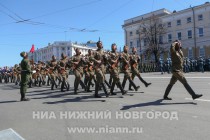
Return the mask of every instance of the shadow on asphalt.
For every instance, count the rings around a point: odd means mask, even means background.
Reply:
[[[7,103],[9,103],[20,102],[16,100],[12,100],[10,101],[0,101],[0,104]]]
[[[154,106],[169,105],[177,105],[188,104],[197,105],[197,103],[191,102],[185,102],[171,103],[163,103],[161,102],[165,100],[162,99],[158,99],[158,100],[150,102],[137,104],[131,105],[122,106],[124,107],[119,110],[126,110],[137,107]]]
[[[105,102],[106,100],[101,99],[103,100],[85,100],[88,99],[92,98],[97,99],[92,96],[80,96],[82,97],[70,98],[64,99],[59,101],[47,102],[43,102],[43,104],[56,104],[70,102]]]

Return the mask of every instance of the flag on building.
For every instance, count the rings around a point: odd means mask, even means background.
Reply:
[[[30,50],[31,53],[34,53],[35,49],[34,44],[32,44],[32,46]]]

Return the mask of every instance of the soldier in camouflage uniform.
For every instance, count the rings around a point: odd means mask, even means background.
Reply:
[[[113,95],[115,95],[117,94],[113,92],[115,85],[116,84],[119,88],[121,91],[122,95],[126,94],[128,92],[124,90],[120,81],[119,74],[119,68],[118,63],[120,58],[118,53],[116,52],[117,48],[116,44],[112,44],[111,49],[113,50],[110,53],[109,61],[110,67],[110,74],[113,80],[111,87],[110,93]]]
[[[18,65],[16,64],[13,69],[14,77],[15,86],[16,84],[17,86],[19,82],[20,84],[21,78],[21,68],[20,64]]]
[[[51,90],[54,90],[54,85],[57,89],[56,79],[57,73],[57,61],[55,56],[53,54],[52,59],[50,62],[49,66],[49,68],[50,66],[49,71],[51,82]]]
[[[183,53],[181,49],[181,43],[177,40],[173,42],[170,49],[172,62],[172,77],[169,84],[166,89],[165,92],[163,99],[168,100],[172,100],[172,99],[168,97],[169,93],[173,86],[177,81],[178,80],[182,83],[188,92],[192,97],[194,99],[198,98],[202,96],[202,94],[195,94],[195,93],[190,86],[185,78],[183,74],[183,64],[184,58]]]
[[[122,68],[124,75],[123,84],[122,82],[123,89],[124,89],[127,79],[128,79],[130,84],[132,85],[130,86],[133,86],[136,92],[140,87],[141,86],[136,86],[136,85],[133,81],[131,75],[130,59],[131,58],[128,52],[128,46],[124,46],[124,52],[121,54]]]
[[[61,77],[61,92],[64,92],[64,89],[65,87],[68,92],[69,90],[69,86],[70,88],[69,83],[67,80],[68,76],[68,71],[66,70],[67,68],[67,56],[65,56],[62,52],[61,56],[61,60],[59,62],[59,73]]]
[[[90,85],[94,86],[92,85],[94,85],[92,82],[93,79],[96,84],[96,80],[95,73],[93,68],[94,64],[93,61],[91,61],[93,57],[92,50],[90,49],[89,48],[88,53],[86,56],[86,80],[85,84],[86,82],[87,92],[91,92],[90,89]]]
[[[140,61],[140,57],[135,53],[137,52],[136,48],[132,48],[132,53],[134,53],[130,55],[131,59],[130,64],[131,62],[131,71],[132,75],[132,79],[133,81],[136,75],[143,84],[144,82],[145,87],[149,87],[148,86],[152,84],[150,83],[148,83],[142,78],[138,69],[138,64]],[[131,88],[131,84],[129,84],[129,90],[134,90]]]
[[[94,52],[94,55],[91,60],[92,61],[94,62],[95,71],[96,75],[96,81],[97,81],[95,85],[95,96],[96,98],[100,98],[102,97],[98,94],[99,88],[99,86],[103,86],[102,87],[106,95],[107,98],[109,95],[109,94],[106,87],[105,82],[105,75],[106,69],[104,63],[105,53],[102,48],[103,48],[102,42],[100,41],[98,41],[97,44],[98,49]]]
[[[20,89],[21,97],[20,101],[28,101],[31,100],[25,97],[25,96],[27,89],[27,85],[29,81],[29,78],[31,74],[31,69],[28,58],[28,54],[26,52],[22,52],[21,51],[20,56],[24,58],[22,59],[21,64],[21,84]]]
[[[80,80],[82,79],[84,73],[83,68],[83,63],[84,61],[79,48],[78,48],[74,51],[76,51],[76,55],[73,56],[71,61],[73,62],[71,62],[73,65],[73,69],[75,77],[74,86],[74,94],[78,94],[77,92],[79,84],[82,84],[83,87],[85,87],[84,83]]]

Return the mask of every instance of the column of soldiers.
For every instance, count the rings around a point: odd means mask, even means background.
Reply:
[[[128,46],[124,46],[124,50],[122,53],[118,53],[116,44],[111,44],[111,52],[107,52],[103,50],[103,45],[101,41],[98,41],[97,44],[98,49],[96,51],[88,50],[88,55],[82,56],[79,48],[75,49],[76,54],[70,58],[68,58],[63,54],[61,54],[61,59],[57,60],[53,54],[51,61],[45,63],[40,61],[36,63],[32,60],[28,60],[28,55],[25,51],[20,54],[23,59],[19,65],[15,65],[10,73],[13,81],[16,85],[20,85],[21,101],[26,101],[30,100],[24,96],[28,87],[46,85],[51,86],[51,91],[59,87],[62,92],[69,91],[70,85],[67,79],[70,71],[73,71],[75,78],[74,85],[71,87],[74,87],[74,94],[78,94],[78,87],[80,86],[87,92],[91,92],[90,87],[95,85],[95,91],[94,98],[101,98],[99,92],[102,88],[107,98],[111,95],[117,95],[114,91],[115,85],[119,88],[123,96],[128,92],[124,90],[127,79],[129,82],[129,90],[133,90],[132,86],[136,92],[140,87],[135,84],[133,80],[136,75],[143,84],[147,87],[152,83],[148,83],[142,78],[138,69],[139,68],[138,63],[139,65],[140,57],[136,53],[135,47],[130,55],[128,52]],[[124,78],[122,83],[121,83],[119,75],[121,71],[124,73]],[[108,73],[109,71],[111,79],[107,83],[106,76],[107,71]],[[1,71],[1,76],[3,72],[5,76],[5,72]],[[82,80],[84,75],[84,81]]]
[[[129,81],[129,86],[128,90],[133,90],[137,91],[141,87],[137,85],[133,81],[136,75],[140,81],[147,87],[152,84],[147,82],[142,78],[140,73],[139,68],[145,72],[154,71],[158,69],[157,65],[152,64],[148,66],[139,66],[140,58],[137,54],[136,48],[132,48],[132,54],[128,54],[128,46],[124,46],[122,53],[118,53],[116,44],[111,44],[111,52],[107,52],[103,50],[103,45],[101,41],[98,41],[97,44],[98,49],[94,51],[90,49],[87,55],[83,56],[79,48],[75,49],[76,54],[70,58],[68,58],[63,54],[61,54],[61,59],[57,60],[55,56],[52,56],[52,60],[46,63],[39,61],[35,64],[33,60],[29,60],[26,52],[23,52],[20,54],[23,59],[19,65],[16,65],[11,69],[8,68],[0,69],[0,82],[4,82],[6,83],[10,81],[15,83],[16,85],[20,85],[21,101],[28,101],[29,99],[25,98],[25,94],[28,86],[30,87],[35,86],[41,86],[47,84],[47,86],[51,86],[51,90],[60,87],[61,92],[69,91],[70,85],[67,79],[70,71],[73,71],[75,78],[74,85],[71,87],[74,87],[74,94],[78,94],[78,87],[80,86],[87,92],[91,92],[90,87],[95,85],[95,91],[94,98],[101,98],[99,92],[102,88],[107,98],[111,95],[117,95],[114,91],[115,85],[119,88],[123,96],[128,92],[124,89],[126,84],[127,80]],[[210,70],[210,58],[205,61],[200,57],[198,60],[189,59],[182,57],[183,63],[183,72],[195,71],[200,70],[198,71]],[[164,63],[163,59],[160,58],[159,68],[162,73],[166,71],[169,73],[174,68],[172,62],[171,58],[168,58],[166,62]],[[173,85],[178,80],[180,75],[174,75],[178,73],[173,73],[172,80],[166,90],[164,97],[165,99],[169,99],[168,94]],[[181,81],[192,96],[195,97],[194,93],[189,86],[186,81]],[[122,83],[121,83],[119,75],[121,71],[124,73],[124,77]],[[108,83],[105,75],[108,72],[110,73],[110,78]],[[82,80],[84,75],[84,81]]]

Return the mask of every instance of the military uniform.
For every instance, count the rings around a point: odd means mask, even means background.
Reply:
[[[31,69],[28,58],[25,56],[28,55],[24,52],[23,51],[20,55],[22,56],[20,57],[24,57],[23,58],[21,62],[21,66],[20,64],[21,68],[21,80],[20,89],[21,97],[21,101],[27,101],[30,99],[25,98],[25,96],[27,89],[28,84],[31,73]]]
[[[167,100],[171,100],[172,99],[168,97],[169,93],[173,86],[177,81],[178,80],[182,83],[188,92],[192,97],[194,99],[201,97],[203,95],[195,94],[195,93],[190,86],[187,81],[183,74],[183,64],[184,58],[183,53],[180,47],[181,47],[181,44],[179,42],[175,41],[176,42],[172,43],[170,50],[171,54],[172,64],[172,76],[170,82],[165,91],[164,97],[163,98]]]
[[[92,82],[93,79],[96,84],[96,81],[95,72],[93,66],[93,61],[90,60],[94,57],[93,56],[91,53],[91,55],[87,55],[86,58],[86,82],[85,82],[87,87],[87,91],[90,92],[90,85],[94,86],[92,85],[94,85]]]
[[[132,85],[136,91],[140,88],[140,86],[136,86],[134,82],[132,80],[131,76],[130,61],[130,55],[126,52],[124,51],[122,54],[121,58],[122,62],[122,70],[124,74],[124,78],[122,84],[124,90],[124,88],[127,80],[128,78],[130,85],[131,83],[131,87]]]
[[[102,87],[106,95],[107,98],[109,95],[109,94],[106,87],[105,82],[105,75],[106,69],[104,63],[104,59],[105,55],[104,51],[100,48],[98,48],[94,53],[92,59],[91,57],[91,61],[95,62],[94,63],[94,67],[96,76],[96,81],[97,81],[95,85],[95,96],[96,98],[100,98],[102,96],[98,95],[99,87],[99,86],[103,86]],[[97,44],[100,43],[102,42],[97,42]]]
[[[68,92],[69,88],[69,84],[67,80],[68,76],[68,71],[66,69],[67,57],[62,54],[61,57],[62,57],[59,63],[60,68],[59,69],[59,73],[61,77],[61,90],[63,93],[65,87]]]
[[[145,87],[147,87],[152,83],[148,83],[142,78],[138,69],[138,64],[140,60],[139,56],[138,55],[134,53],[135,54],[132,54],[130,55],[131,59],[131,69],[132,77],[131,75],[132,79],[132,81],[135,77],[136,75],[143,84],[144,82]],[[133,90],[131,88],[131,84],[129,84],[129,90]]]
[[[77,92],[79,84],[81,84],[81,80],[83,76],[84,71],[83,70],[83,65],[82,56],[80,55],[75,55],[73,56],[71,61],[74,63],[75,62],[79,64],[73,64],[73,68],[74,66],[73,71],[75,76],[74,87],[74,93],[77,94]],[[82,83],[82,86],[85,87],[84,83]]]
[[[114,93],[113,92],[115,85],[117,85],[121,91],[121,92],[123,95],[127,93],[123,88],[121,82],[120,83],[119,72],[119,68],[118,64],[119,60],[119,55],[116,51],[112,51],[110,54],[109,62],[110,66],[110,77],[112,77],[113,81],[111,85],[111,88],[110,93],[113,95],[117,95]]]
[[[52,56],[52,60],[50,62],[49,67],[50,65],[49,71],[51,82],[51,90],[53,90],[55,85],[56,89],[57,87],[56,81],[57,71],[57,61],[54,56]]]

